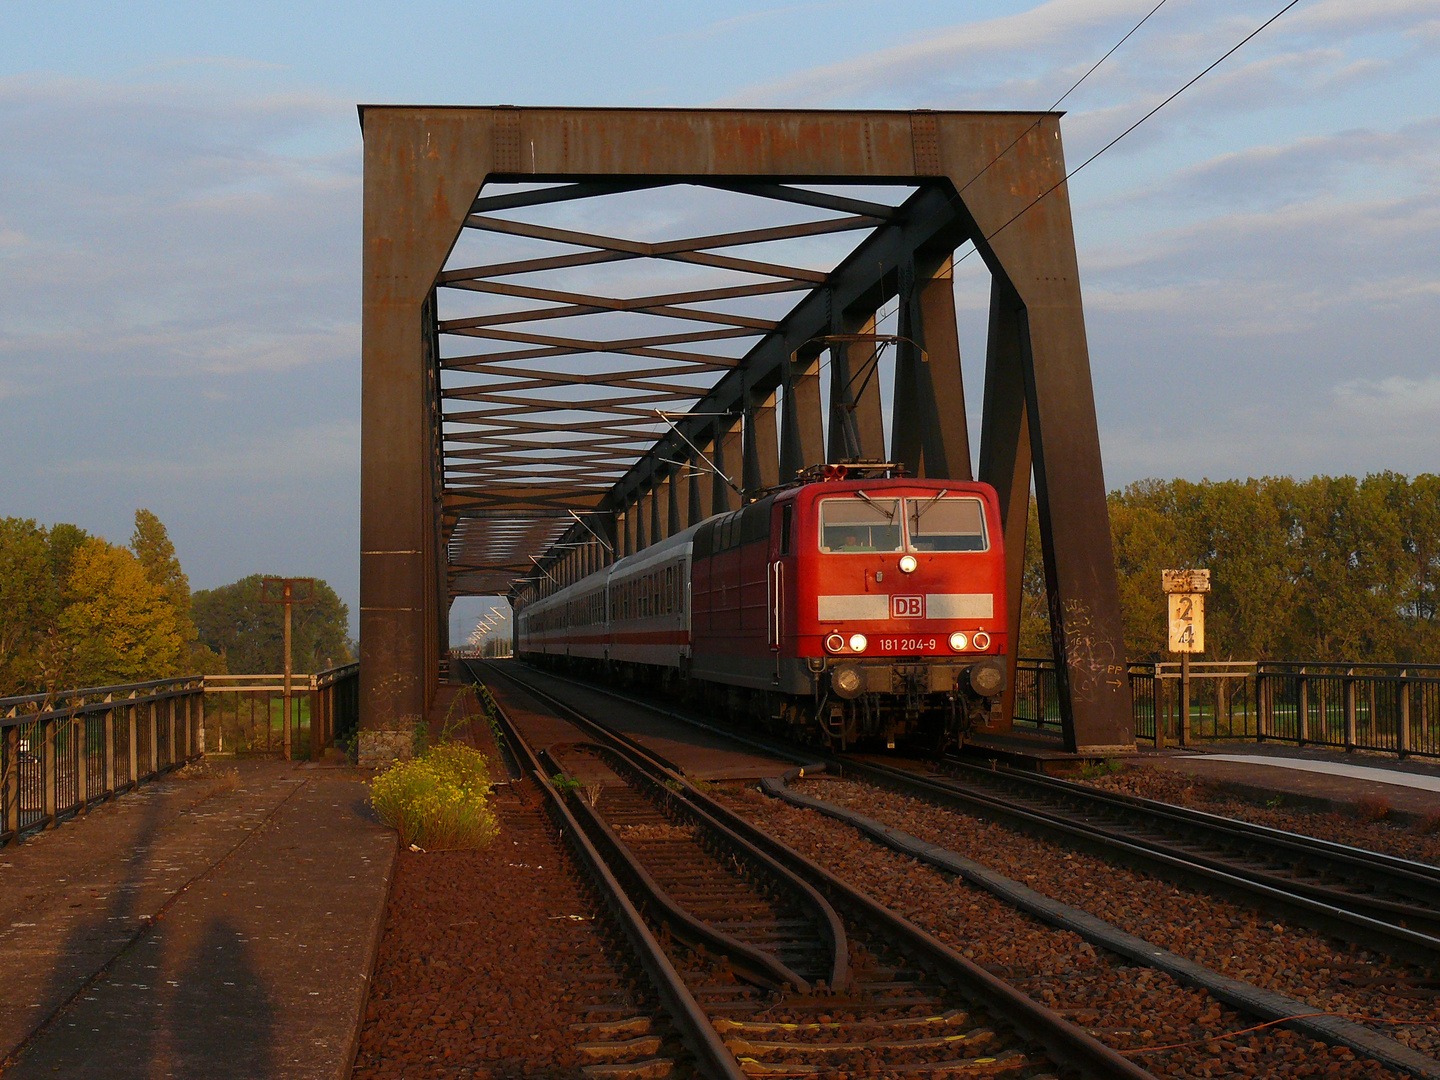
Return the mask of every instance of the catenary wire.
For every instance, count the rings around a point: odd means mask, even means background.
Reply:
[[[1045,111],[1052,112],[1062,103],[1096,70],[1155,14],[1168,0],[1161,0],[1083,74]],[[960,189],[961,194],[971,186],[1003,157],[1039,125],[1040,121],[1036,120],[1009,144],[996,155]]]
[[[1283,7],[1200,72],[1149,110],[1069,172],[1061,179],[1034,198],[999,227],[984,237],[984,241],[988,243],[1050,194],[1066,183],[1087,166],[1213,70],[1301,1],[1290,0]],[[973,248],[955,262],[963,261],[979,248]]]

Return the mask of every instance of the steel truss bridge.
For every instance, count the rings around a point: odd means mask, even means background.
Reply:
[[[988,481],[998,489],[1005,515],[1012,633],[1017,629],[1031,476],[1033,470],[1067,745],[1078,750],[1133,745],[1128,685],[1058,113],[648,110],[364,106],[364,219],[361,652],[361,733],[402,732],[426,715],[436,692],[450,603],[458,595],[542,595],[824,461],[889,458],[919,476]],[[956,251],[980,258],[991,275],[979,462],[971,463],[953,286]]]

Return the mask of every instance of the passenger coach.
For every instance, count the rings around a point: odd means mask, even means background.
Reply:
[[[1005,567],[997,499],[989,485],[887,477],[855,478],[842,467],[829,467],[826,478],[781,490],[671,536],[516,612],[517,655],[532,661],[591,668],[626,681],[648,681],[724,703],[731,715],[822,737],[840,747],[867,740],[922,741],[930,748],[956,744],[997,706],[1004,685],[1006,640]]]

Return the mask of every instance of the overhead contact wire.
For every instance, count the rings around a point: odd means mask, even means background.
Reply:
[[[1103,55],[1063,94],[1053,102],[1046,112],[1053,112],[1096,70],[1155,14],[1168,0],[1160,0],[1155,6]],[[993,158],[960,189],[961,194],[971,186],[1013,148],[1040,125],[1040,121],[1036,120]]]
[[[1301,1],[1290,0],[1283,7],[1200,72],[1149,110],[1069,172],[1060,180],[1039,194],[998,228],[983,238],[988,243],[1050,194],[1065,184],[1079,172],[1203,78]],[[955,262],[961,262],[977,249],[973,248]]]

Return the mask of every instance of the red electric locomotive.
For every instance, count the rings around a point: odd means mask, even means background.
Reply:
[[[819,735],[839,747],[866,741],[922,741],[931,748],[956,744],[995,707],[1004,687],[1006,638],[1005,569],[997,497],[989,485],[880,476],[857,478],[834,466],[819,480],[771,493],[732,513],[716,515],[516,612],[517,655],[532,660],[560,660],[699,692],[712,704],[720,688],[729,711],[799,734]]]

